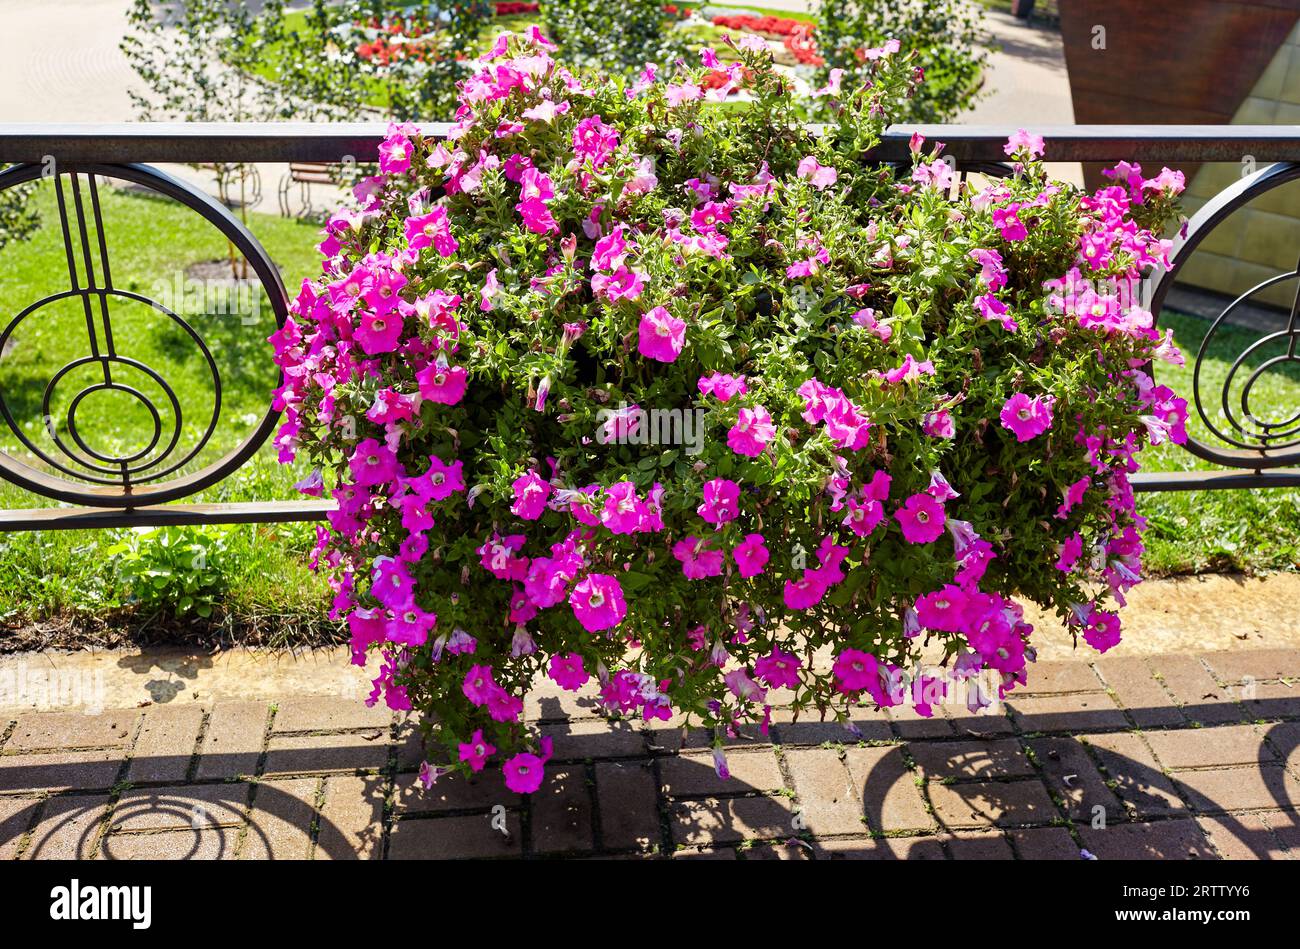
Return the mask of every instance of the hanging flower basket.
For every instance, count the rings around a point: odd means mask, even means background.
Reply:
[[[381,150],[380,170],[327,225],[321,279],[304,283],[287,324],[272,338],[283,370],[281,457],[307,456],[318,468],[299,488],[338,500],[315,557],[331,575],[359,664],[376,651],[383,661],[371,700],[419,713],[432,741],[426,778],[502,760],[511,789],[537,789],[550,748],[523,719],[524,693],[543,676],[563,689],[596,688],[609,714],[707,725],[721,736],[749,723],[765,729],[773,704],[843,719],[858,705],[987,705],[1028,680],[1035,651],[1017,596],[1053,610],[1097,650],[1120,640],[1115,605],[1140,578],[1141,528],[1129,479],[1144,444],[1183,438],[1184,404],[1143,370],[1151,358],[1181,358],[1127,291],[1165,256],[1181,175],[1120,164],[1111,186],[1092,196],[1044,177],[1041,139],[1021,132],[1006,144],[1014,175],[960,185],[938,146],[914,138],[909,168],[863,161],[889,120],[883,109],[917,82],[911,58],[891,45],[868,52],[870,87],[822,89],[839,119],[816,135],[801,124],[792,91],[760,39],[743,40],[728,66],[706,51],[700,68],[644,74],[632,85],[571,76],[535,29],[527,37],[502,37],[462,88],[457,124],[446,142],[395,126]],[[735,87],[748,94],[742,109],[714,108]],[[728,81],[706,92],[703,77],[720,69]]]

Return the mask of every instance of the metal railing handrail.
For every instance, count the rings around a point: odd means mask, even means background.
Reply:
[[[40,162],[48,156],[67,162],[129,163],[140,162],[200,163],[336,161],[348,156],[360,161],[373,160],[389,126],[382,122],[323,123],[206,123],[0,124],[0,163]],[[1029,128],[1047,141],[1047,160],[1060,162],[1153,161],[1169,162],[1238,161],[1248,157],[1263,162],[1300,159],[1300,125],[1042,125]],[[1003,146],[1017,126],[967,125],[892,125],[880,145],[864,157],[890,161],[906,157],[908,143],[914,131],[946,145],[945,153],[960,161],[998,161],[1006,158]],[[426,136],[444,137],[451,126],[446,122],[415,123]]]

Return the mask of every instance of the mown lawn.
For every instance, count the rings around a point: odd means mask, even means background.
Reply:
[[[137,603],[141,590],[122,575],[121,560],[108,551],[132,535],[126,531],[55,531],[0,534],[0,650],[41,642],[120,641],[120,634],[170,639],[188,635],[281,645],[320,641],[337,633],[324,618],[327,586],[304,566],[316,527],[300,525],[235,526],[221,531],[221,556],[201,567],[206,582],[217,582],[221,606],[211,622],[181,624]],[[1300,563],[1300,490],[1171,493],[1141,496],[1139,509],[1149,519],[1148,566],[1152,575],[1215,571],[1295,569]],[[115,285],[151,295],[183,278],[191,265],[222,260],[227,250],[220,236],[194,215],[168,203],[126,191],[102,190]],[[201,307],[180,307],[209,342],[224,376],[223,403],[216,441],[200,458],[221,454],[244,437],[265,410],[267,395],[276,378],[264,340],[271,327],[270,313],[211,313]],[[37,393],[54,370],[86,351],[86,324],[80,306],[52,305],[24,322],[0,362],[0,384],[28,436],[40,444],[45,435]],[[183,408],[185,439],[203,429],[202,407],[211,398],[210,383],[183,334],[166,318],[143,306],[115,305],[113,317],[117,350],[155,367],[173,385]],[[67,287],[67,270],[50,187],[44,186],[36,199],[46,224],[31,242],[0,250],[0,295],[9,316],[42,296]],[[316,226],[255,213],[249,222],[292,287],[315,268]],[[78,411],[78,426],[95,447],[118,453],[137,446],[139,426],[146,419],[132,399],[89,397]],[[190,500],[223,501],[297,498],[290,485],[302,472],[279,465],[266,445],[236,476]],[[1189,353],[1188,367],[1159,366],[1158,377],[1190,397],[1192,358],[1208,323],[1195,317],[1166,314],[1163,319]],[[1234,358],[1257,337],[1249,331],[1230,328],[1217,336],[1207,358],[1205,384],[1214,392]],[[1289,370],[1263,376],[1253,397],[1255,405],[1290,411],[1300,404],[1300,372]],[[1165,470],[1208,466],[1178,448],[1161,447],[1145,454],[1147,467]],[[53,503],[0,482],[0,503],[7,508],[49,506]],[[52,415],[60,419],[72,391],[94,380],[71,375],[52,401]],[[0,445],[14,453],[22,448],[10,433],[0,430]],[[1189,430],[1204,436],[1204,426],[1193,416]],[[135,379],[144,392],[150,380]]]

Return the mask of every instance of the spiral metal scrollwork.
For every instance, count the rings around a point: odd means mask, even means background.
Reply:
[[[223,479],[247,460],[268,437],[279,414],[269,406],[258,424],[233,450],[197,469],[222,417],[222,377],[212,351],[197,328],[164,302],[114,284],[100,192],[100,179],[115,179],[176,202],[207,220],[248,262],[279,326],[287,316],[287,300],[280,274],[261,246],[229,210],[204,193],[157,170],[141,165],[58,165],[56,174],[47,175],[45,166],[28,164],[0,171],[0,191],[43,178],[53,179],[69,285],[14,312],[0,333],[0,415],[26,451],[46,467],[38,467],[26,459],[0,452],[0,476],[42,496],[100,507],[132,508],[186,497]],[[66,301],[79,305],[85,321],[84,354],[65,363],[45,381],[39,404],[49,442],[31,437],[12,407],[18,393],[6,389],[3,363],[16,330],[43,309]],[[171,321],[189,350],[185,357],[198,361],[212,388],[211,407],[197,418],[186,419],[182,402],[163,371],[135,356],[114,337],[114,308],[142,304]],[[78,411],[87,401],[107,393],[140,407],[149,421],[142,446],[111,451],[95,447],[94,433],[78,425]],[[75,394],[58,396],[61,384],[82,386]],[[96,380],[88,385],[76,380],[90,371]],[[182,441],[187,424],[196,435]]]

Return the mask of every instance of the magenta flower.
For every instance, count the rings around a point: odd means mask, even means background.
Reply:
[[[748,578],[762,574],[770,558],[770,554],[765,545],[765,537],[759,533],[753,533],[745,536],[742,542],[733,549],[732,555],[737,567],[739,575],[743,578]]]
[[[582,657],[576,653],[570,653],[564,656],[558,654],[551,656],[548,672],[550,678],[563,689],[570,691],[577,691],[591,678],[585,669]]]
[[[534,471],[529,471],[512,482],[514,498],[511,508],[512,513],[524,520],[536,520],[541,517],[552,490],[551,485]]]
[[[495,683],[492,669],[490,665],[474,665],[467,671],[462,684],[462,692],[474,706],[479,707],[486,705],[491,697],[500,687]]]
[[[721,576],[725,562],[724,553],[720,550],[707,547],[708,541],[691,535],[674,545],[671,552],[682,564],[683,575],[692,580]]]
[[[949,584],[938,591],[918,597],[915,607],[920,624],[928,629],[954,632],[961,632],[966,624],[965,613],[968,600],[966,595],[959,587]]]
[[[635,484],[630,481],[623,481],[611,486],[606,492],[606,499],[600,520],[614,534],[630,534],[639,531],[646,513],[646,506],[637,495]]]
[[[697,513],[708,523],[718,526],[735,519],[739,513],[739,485],[730,479],[716,478],[705,483],[702,492],[703,502],[697,508]]]
[[[667,363],[673,363],[681,352],[684,345],[686,325],[684,321],[674,317],[662,306],[658,306],[642,315],[638,331],[638,352],[648,358]]]
[[[479,772],[484,769],[487,759],[498,750],[485,740],[481,729],[477,729],[472,734],[469,743],[459,743],[459,761],[468,762],[472,772]]]
[[[427,641],[428,633],[436,624],[437,618],[436,614],[426,612],[421,610],[413,604],[409,604],[404,608],[397,611],[387,623],[386,634],[388,641],[408,646],[421,646]]]
[[[1121,639],[1121,623],[1119,617],[1115,613],[1107,611],[1094,611],[1082,634],[1086,642],[1101,654],[1120,643]]]
[[[900,526],[906,542],[916,544],[933,542],[944,532],[945,513],[942,505],[927,493],[918,493],[909,497],[894,515]]]
[[[1019,129],[1011,135],[1004,147],[1004,153],[1010,157],[1020,152],[1025,152],[1030,158],[1042,156],[1045,151],[1045,144],[1042,136],[1029,133],[1023,129]]]
[[[399,174],[405,172],[410,168],[413,145],[405,134],[396,126],[390,126],[388,137],[379,146],[379,163],[380,171],[386,174]]]
[[[744,408],[739,411],[737,423],[729,430],[727,439],[729,447],[737,454],[749,457],[758,457],[775,436],[776,429],[766,408],[758,406],[753,409]]]
[[[885,511],[884,506],[879,500],[868,498],[861,501],[852,498],[847,501],[848,512],[840,523],[850,528],[854,534],[860,537],[869,536],[883,519]]]
[[[1076,531],[1061,545],[1058,559],[1055,564],[1056,569],[1067,573],[1071,571],[1081,556],[1083,544],[1081,534]]]
[[[606,574],[592,573],[585,577],[575,585],[569,597],[569,602],[578,621],[588,632],[597,632],[612,628],[622,622],[627,610],[621,587],[615,577]]]
[[[748,389],[745,377],[714,372],[709,377],[701,376],[698,381],[697,386],[701,394],[714,396],[723,402],[727,402],[736,395],[747,393]]]
[[[837,182],[838,174],[835,168],[821,165],[813,155],[807,155],[799,163],[797,170],[798,177],[808,179],[813,186],[819,190],[823,190]]]
[[[784,587],[783,594],[784,603],[788,609],[797,610],[805,610],[819,603],[827,591],[827,587],[824,580],[816,570],[805,570],[803,577],[797,580],[787,580]]]
[[[420,394],[426,400],[441,404],[454,405],[460,402],[465,393],[467,382],[467,370],[461,366],[448,366],[444,358],[440,357],[439,361],[424,368],[415,374]]]
[[[605,124],[599,116],[591,116],[578,123],[573,132],[573,146],[575,156],[579,162],[590,161],[593,169],[600,169],[612,155],[619,142],[619,134],[613,126]]]
[[[360,343],[363,351],[368,355],[376,355],[396,350],[404,328],[404,321],[398,312],[389,311],[385,313],[363,313],[353,337]]]
[[[793,654],[774,648],[770,654],[754,661],[755,676],[771,688],[797,688],[799,684],[798,672],[802,665],[801,661]]]
[[[837,657],[831,669],[841,692],[851,693],[880,688],[879,662],[875,656],[860,650],[850,648],[842,651]]]
[[[391,483],[397,476],[399,467],[396,454],[384,444],[371,437],[359,443],[349,460],[349,468],[356,484],[362,486],[366,486]]]
[[[1052,396],[1037,396],[1032,399],[1022,392],[1017,392],[1006,401],[999,416],[1003,427],[1013,432],[1020,443],[1031,440],[1051,427],[1052,423],[1052,409],[1054,401]]]
[[[923,420],[922,429],[930,437],[949,439],[954,438],[956,434],[956,426],[955,421],[947,409],[941,409],[926,414]]]
[[[405,224],[405,234],[409,249],[418,252],[432,245],[443,258],[452,256],[458,250],[458,243],[451,233],[447,209],[439,205],[426,215],[408,218]]]
[[[544,777],[544,763],[539,757],[530,753],[522,752],[515,755],[504,764],[503,769],[506,785],[512,792],[522,794],[531,794],[540,787]]]

